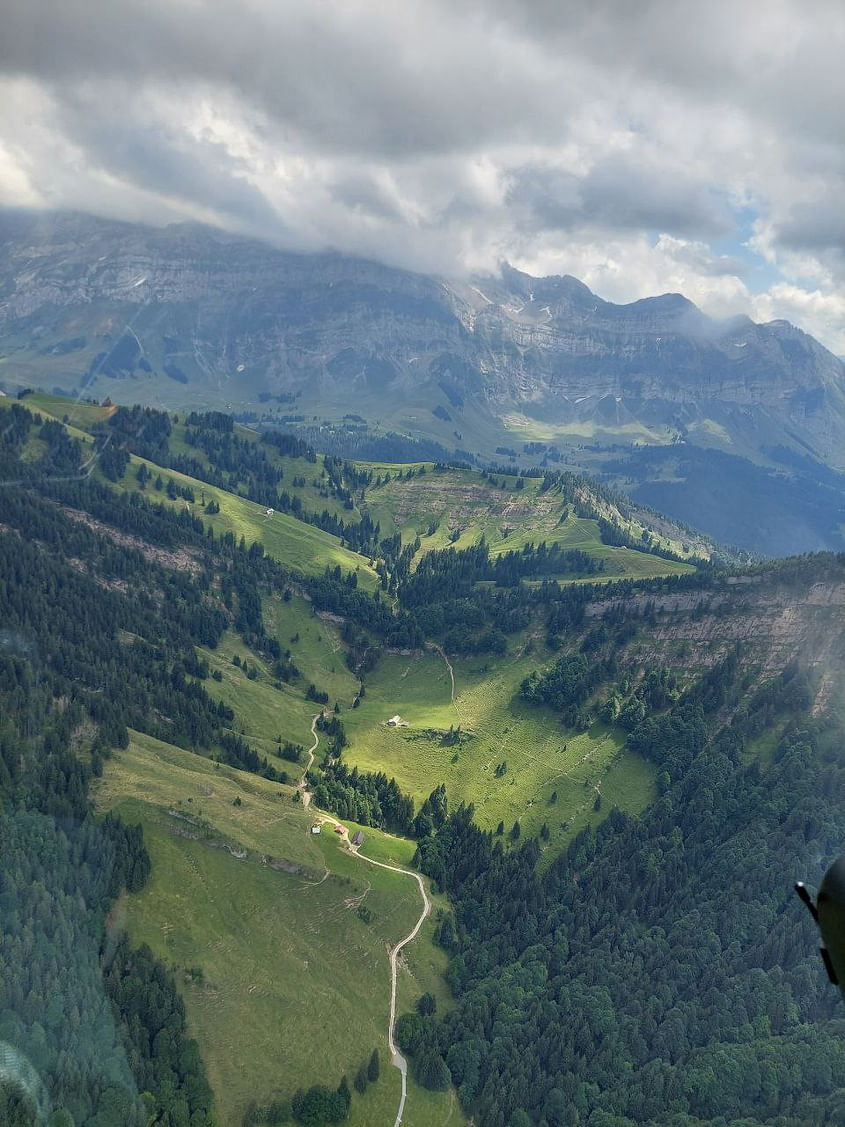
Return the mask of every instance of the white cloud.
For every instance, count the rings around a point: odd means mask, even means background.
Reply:
[[[711,316],[720,317],[751,313],[752,298],[743,280],[734,273],[714,271],[711,264],[717,260],[707,253],[705,244],[684,242],[664,234],[654,241],[644,235],[609,238],[595,231],[592,238],[562,241],[556,244],[548,244],[539,256],[524,256],[516,263],[521,269],[533,274],[568,273],[579,278],[606,300],[622,303],[630,302],[646,295],[677,292],[692,300]],[[679,252],[691,251],[688,258]]]
[[[784,319],[803,327],[805,331],[825,342],[830,349],[839,355],[845,357],[845,293],[825,293],[818,289],[810,291],[790,283],[777,283],[766,292],[756,296],[752,303],[754,318],[763,322],[778,319]]]
[[[845,149],[840,108],[845,98],[845,7],[834,0],[712,0],[706,6],[692,0],[555,0],[377,3],[366,0],[273,0],[184,2],[7,0],[0,43],[0,203],[72,207],[160,223],[190,216],[300,249],[329,246],[417,269],[447,273],[494,268],[502,258],[533,270],[570,271],[614,301],[678,289],[716,315],[789,307],[797,321],[840,349],[845,323],[836,294],[845,287]],[[714,252],[747,224],[749,210],[758,221],[748,245],[792,289],[753,296],[751,276],[731,254]]]
[[[0,142],[0,182],[3,186],[4,201],[10,206],[26,208],[35,208],[42,207],[44,203],[43,198],[32,183],[26,169],[16,156]]]

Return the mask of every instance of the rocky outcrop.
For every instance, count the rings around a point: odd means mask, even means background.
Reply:
[[[669,664],[700,672],[725,657],[734,647],[741,646],[748,667],[764,678],[775,674],[794,662],[813,672],[816,693],[829,701],[838,689],[845,664],[845,637],[840,627],[845,615],[845,582],[841,563],[832,557],[817,566],[819,578],[798,576],[786,584],[766,572],[729,582],[726,589],[708,594],[700,592],[634,596],[623,604],[626,613],[651,616],[651,624],[635,648],[622,654],[621,662],[647,668],[651,665]],[[616,601],[594,601],[586,609],[587,619],[598,619],[608,610],[621,605]]]
[[[573,277],[534,278],[506,266],[498,276],[455,281],[415,274],[336,254],[296,255],[191,224],[159,230],[79,216],[6,213],[0,220],[0,331],[6,386],[28,381],[41,368],[57,386],[82,386],[95,374],[139,380],[170,377],[189,401],[191,384],[250,405],[272,397],[313,405],[329,398],[354,410],[357,395],[438,406],[457,423],[468,405],[498,417],[514,410],[552,422],[588,421],[610,433],[631,423],[674,429],[682,437],[701,420],[713,418],[729,437],[736,426],[799,446],[837,466],[845,462],[845,365],[809,336],[781,320],[760,326],[745,318],[713,322],[681,295],[670,294],[621,305],[605,302]]]

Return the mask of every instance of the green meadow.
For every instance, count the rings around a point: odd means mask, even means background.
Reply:
[[[318,455],[315,463],[303,457],[292,458],[281,455],[270,443],[264,449],[269,461],[280,468],[284,474],[280,488],[300,497],[306,511],[328,511],[347,520],[357,518],[357,511],[348,512],[337,498],[331,496],[327,489],[323,455]],[[31,410],[62,421],[79,437],[83,434],[90,434],[94,427],[104,422],[118,409],[114,406],[107,406],[36,391],[25,399],[25,404]],[[173,455],[184,455],[192,458],[207,467],[209,463],[207,455],[201,448],[188,442],[186,436],[188,413],[171,415],[171,432],[167,443]],[[259,443],[261,436],[258,431],[236,422],[232,432],[239,438],[252,443]],[[303,485],[293,486],[294,478],[305,480]],[[7,403],[16,401],[8,398]]]
[[[329,566],[357,572],[359,582],[364,589],[375,590],[378,578],[365,558],[343,547],[337,537],[284,513],[275,512],[269,517],[264,506],[171,469],[167,469],[133,455],[124,477],[115,487],[122,492],[142,491],[135,474],[143,461],[152,475],[152,483],[160,475],[165,484],[170,477],[179,488],[187,487],[193,490],[196,499],[193,504],[181,498],[169,500],[164,489],[158,492],[150,482],[143,491],[151,499],[176,508],[188,508],[220,537],[230,531],[237,539],[244,538],[247,544],[258,541],[269,555],[290,567],[310,575],[320,574]],[[35,392],[24,401],[28,408],[61,420],[66,416],[69,433],[83,441],[90,441],[90,429],[107,418],[114,409]],[[306,486],[299,492],[306,510],[342,513],[342,506],[321,488],[322,461],[312,464],[303,459],[283,459],[274,454],[273,459],[283,466],[288,481],[283,480],[282,488],[291,484],[294,475],[306,476]],[[174,451],[189,454],[202,462],[206,460],[202,452],[184,442],[184,424],[174,424],[171,441]],[[221,507],[218,515],[204,513],[203,503],[213,500]],[[257,432],[238,429],[258,441]],[[13,400],[5,399],[2,403],[7,407]],[[357,515],[345,513],[347,520]]]
[[[366,694],[358,708],[342,716],[350,742],[344,757],[365,770],[385,770],[420,804],[436,785],[445,782],[450,803],[473,802],[477,823],[493,832],[502,820],[506,834],[518,819],[522,833],[537,834],[545,822],[549,835],[544,847],[550,858],[587,823],[597,824],[614,806],[638,814],[655,796],[653,769],[645,760],[623,749],[623,732],[596,722],[585,734],[563,729],[554,713],[519,699],[520,681],[533,670],[551,662],[553,656],[534,638],[534,652],[519,652],[511,657],[453,660],[456,699],[451,700],[451,682],[443,657],[433,652],[386,656],[366,679]],[[444,742],[443,733],[461,726],[460,743]],[[389,727],[386,722],[397,713],[408,726]]]
[[[542,542],[584,551],[605,567],[597,579],[642,578],[689,573],[693,566],[631,549],[603,545],[596,520],[576,517],[563,502],[558,488],[542,491],[540,479],[501,474],[486,478],[473,469],[435,469],[432,463],[416,463],[409,467],[359,463],[383,483],[369,486],[350,512],[327,490],[322,456],[315,463],[283,457],[268,445],[266,454],[285,473],[280,487],[299,495],[306,512],[328,511],[347,520],[358,520],[364,511],[380,525],[382,538],[399,531],[405,543],[419,535],[423,551],[453,546],[459,549],[474,545],[484,536],[494,555]],[[147,485],[148,494],[176,507],[188,505],[218,535],[230,532],[249,543],[257,540],[271,556],[307,574],[316,574],[328,566],[357,571],[361,586],[374,591],[378,580],[367,559],[343,547],[337,538],[279,511],[268,517],[266,509],[242,496],[208,485],[188,476],[147,462],[153,477],[172,478],[179,487],[192,487],[197,501],[192,505],[182,499],[171,501]],[[66,421],[77,437],[82,437],[116,409],[39,393],[26,397],[30,408]],[[170,449],[206,462],[204,452],[186,442],[184,416],[171,424]],[[139,490],[135,475],[141,459],[134,457],[118,489]],[[260,433],[236,423],[236,434],[247,441],[259,442]],[[211,517],[202,511],[202,498],[218,503],[220,513]],[[663,537],[662,544],[683,556],[683,543]],[[638,537],[643,530],[643,524],[629,521],[629,533]],[[293,487],[294,478],[305,481],[305,485]]]
[[[96,403],[40,392],[35,392],[23,399],[23,405],[33,412],[38,411],[83,431],[88,431],[94,426],[106,420],[114,412],[115,408]]]
[[[146,496],[175,508],[187,508],[201,518],[206,528],[212,527],[216,537],[231,532],[237,539],[244,538],[247,544],[254,542],[262,544],[266,553],[286,565],[308,575],[321,574],[327,566],[334,567],[338,565],[345,571],[356,571],[362,588],[375,591],[378,580],[367,559],[342,546],[338,538],[314,526],[303,522],[285,513],[274,512],[269,517],[264,507],[249,500],[170,469],[161,469],[153,463],[146,462],[154,481],[159,474],[165,483],[168,477],[173,479],[177,487],[190,487],[196,496],[193,504],[181,498],[168,500],[165,490],[158,491],[149,483],[144,490]],[[124,478],[116,487],[122,491],[141,491],[135,475],[142,460],[133,456]],[[220,506],[220,512],[212,516],[203,511],[203,496],[206,502],[213,500]]]
[[[425,475],[408,478],[391,475],[390,480],[366,490],[366,508],[374,521],[379,520],[383,535],[398,531],[406,543],[419,535],[423,552],[453,546],[459,549],[475,545],[484,536],[493,555],[521,549],[528,543],[560,544],[562,548],[582,550],[605,565],[597,579],[638,578],[689,573],[695,569],[690,565],[631,549],[611,547],[601,542],[598,523],[595,519],[577,517],[563,501],[558,488],[541,491],[541,480],[500,474],[486,479],[477,471],[457,469],[437,470],[427,463]],[[682,544],[663,538],[665,546],[682,555]],[[644,527],[634,521],[628,530],[639,537]],[[517,480],[523,480],[523,489],[515,489]],[[390,467],[378,467],[389,474]]]
[[[551,442],[575,438],[586,441],[619,442],[631,443],[640,441],[662,446],[671,442],[673,433],[670,427],[662,425],[650,427],[639,421],[608,426],[594,420],[578,420],[566,423],[543,421],[518,412],[513,412],[503,416],[501,420],[511,439],[518,442],[532,441]]]
[[[312,740],[310,728],[313,717],[322,707],[303,696],[309,684],[313,682],[319,691],[329,692],[330,708],[337,699],[343,707],[351,704],[360,683],[349,670],[337,626],[313,613],[309,602],[297,595],[286,601],[279,596],[267,596],[264,601],[264,618],[267,631],[278,638],[283,651],[288,650],[301,675],[290,683],[277,683],[268,664],[247,646],[233,629],[228,630],[214,650],[202,647],[197,651],[208,663],[210,672],[219,674],[220,680],[207,680],[208,691],[235,710],[238,724],[250,743],[264,754],[273,755],[279,739],[301,744],[307,749]],[[243,662],[258,671],[255,680],[247,676]],[[296,765],[282,764],[287,770],[296,771]],[[242,661],[240,667],[234,664],[235,655]]]
[[[135,733],[128,749],[113,756],[96,786],[96,806],[143,825],[154,868],[146,889],[122,903],[123,922],[134,942],[145,942],[174,970],[218,1100],[222,1127],[238,1127],[246,1105],[317,1083],[335,1085],[379,1047],[382,1077],[363,1097],[353,1094],[352,1127],[393,1122],[399,1097],[399,1074],[388,1061],[389,948],[412,928],[422,907],[416,882],[405,875],[380,869],[349,853],[329,827],[311,834],[315,814],[296,802],[294,789],[225,767]],[[365,770],[387,772],[420,805],[435,786],[445,782],[450,804],[472,803],[479,826],[495,833],[501,823],[506,843],[518,821],[522,836],[540,835],[543,866],[550,863],[580,829],[603,820],[614,806],[638,814],[656,797],[654,771],[646,761],[626,750],[622,730],[595,722],[586,733],[565,729],[554,712],[525,703],[518,694],[523,678],[555,660],[536,627],[508,640],[508,654],[449,660],[436,650],[386,653],[365,679],[366,694],[352,707],[361,682],[349,669],[340,623],[315,611],[294,582],[289,596],[264,595],[264,625],[301,672],[291,683],[279,683],[268,664],[230,628],[216,648],[197,651],[209,663],[208,691],[235,710],[235,728],[294,782],[304,768],[274,758],[279,739],[309,746],[316,704],[304,695],[311,682],[338,707],[349,741],[343,758]],[[576,517],[555,487],[542,493],[540,480],[454,469],[399,477],[399,467],[370,466],[383,483],[370,486],[351,512],[327,494],[322,460],[279,459],[287,489],[297,475],[304,507],[357,519],[364,511],[381,524],[381,536],[420,537],[422,551],[487,542],[493,555],[544,542],[586,552],[606,569],[596,579],[672,575],[692,571],[691,565],[601,543],[597,520]],[[150,499],[193,512],[218,537],[230,532],[304,575],[318,575],[328,566],[355,571],[363,588],[374,592],[380,582],[371,561],[343,547],[339,539],[312,526],[185,475],[147,463],[153,477],[144,490]],[[424,990],[434,994],[441,1010],[452,1003],[443,976],[447,956],[431,942],[436,921],[431,918],[399,960],[398,1012],[411,1008]],[[403,1123],[412,1127],[465,1122],[454,1095],[425,1092],[411,1082]],[[38,395],[26,405],[63,418],[84,441],[111,409]],[[415,843],[364,827],[363,855],[387,864],[411,865]],[[153,485],[157,476],[193,490],[195,501],[171,500]],[[205,459],[185,438],[185,422],[173,423],[172,451]],[[133,456],[119,490],[138,491],[137,469],[142,460]],[[239,426],[240,436],[258,442],[258,433]],[[218,515],[203,511],[209,499],[220,505]],[[368,924],[357,912],[362,904],[373,916]],[[39,438],[24,455],[37,459]]]
[[[292,800],[293,790],[221,766],[136,733],[127,749],[111,758],[96,789],[97,810],[116,809],[128,822],[141,822],[153,861],[153,874],[142,893],[125,898],[118,913],[134,944],[144,942],[175,972],[186,1004],[190,1031],[198,1039],[224,1127],[238,1127],[249,1099],[265,1100],[317,1082],[335,1086],[344,1072],[352,1080],[359,1064],[378,1046],[382,1062],[381,1079],[362,1096],[354,1093],[349,1123],[356,1127],[393,1122],[399,1098],[399,1072],[390,1066],[386,1039],[389,1008],[389,947],[412,928],[421,910],[419,891],[411,878],[371,866],[349,853],[326,827],[318,837],[309,832],[314,819]],[[448,1005],[441,976],[446,957],[432,945],[429,924],[406,952],[400,977],[400,1011],[429,989]],[[414,1127],[464,1121],[452,1096],[422,1091],[410,1080],[404,1122]],[[373,914],[368,924],[356,912],[361,903]],[[382,835],[367,829],[370,848]]]

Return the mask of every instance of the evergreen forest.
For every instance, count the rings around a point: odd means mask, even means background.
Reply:
[[[0,437],[0,1123],[62,1127],[212,1127],[221,1121],[199,1040],[192,1035],[182,975],[145,944],[133,944],[121,923],[123,906],[147,887],[154,869],[141,827],[94,808],[95,791],[138,734],[275,789],[280,803],[363,825],[385,849],[397,838],[435,898],[433,937],[444,971],[435,993],[402,997],[394,1036],[419,1090],[453,1093],[456,1114],[483,1127],[828,1127],[845,1122],[845,1010],[823,971],[813,922],[792,891],[797,878],[814,887],[845,842],[843,556],[829,553],[768,562],[686,552],[663,525],[640,531],[639,515],[604,488],[565,472],[518,474],[428,463],[402,467],[346,461],[279,432],[249,433],[220,411],[174,418],[147,408],[91,409],[84,428],[65,423],[53,405],[26,397],[3,404]],[[648,796],[637,810],[606,798],[608,776],[549,769],[519,817],[493,827],[484,804],[522,772],[514,732],[503,727],[479,794],[456,797],[453,777],[482,738],[471,725],[444,721],[465,678],[478,689],[513,666],[506,703],[513,725],[542,725],[562,746],[614,747],[613,765],[648,779]],[[291,1074],[243,1108],[242,1123],[339,1123],[355,1112],[379,1077],[379,1055],[367,1043],[351,1083],[331,1058],[321,1063],[325,1082],[306,1088]],[[435,475],[461,498],[465,487],[556,506],[552,522],[531,538],[423,511],[399,521],[408,497],[424,498]],[[409,721],[378,720],[381,761],[366,741],[363,717],[381,701],[391,661],[436,662],[452,696],[427,720],[426,683],[407,675]],[[303,618],[338,641],[322,681],[280,623],[295,600]],[[260,525],[228,516],[227,505],[305,537],[319,531],[319,567],[278,549]],[[809,625],[764,638],[762,606]],[[231,693],[220,667],[232,651],[246,689]],[[314,756],[307,758],[304,730],[275,716],[313,716]],[[263,731],[256,700],[279,702]],[[363,929],[374,916],[364,899],[352,905]]]

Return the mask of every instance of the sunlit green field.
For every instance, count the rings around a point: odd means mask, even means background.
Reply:
[[[186,508],[202,519],[206,528],[212,527],[217,537],[231,531],[238,541],[242,536],[248,545],[255,541],[262,544],[267,554],[292,568],[311,575],[321,574],[327,566],[339,566],[345,571],[357,571],[359,582],[364,589],[374,590],[377,584],[375,573],[365,558],[341,546],[337,537],[284,513],[276,512],[268,517],[264,507],[246,499],[169,469],[161,469],[148,461],[153,480],[160,474],[166,485],[167,477],[172,478],[178,487],[191,487],[195,495],[194,505],[181,498],[170,501],[164,490],[156,491],[151,482],[144,491],[150,499],[177,508]],[[135,475],[141,460],[133,456],[124,478],[116,487],[122,491],[140,491]],[[203,512],[202,498],[207,502],[213,499],[220,507],[220,513],[211,516]]]
[[[269,555],[292,568],[311,575],[322,573],[327,566],[339,566],[345,571],[357,571],[359,582],[364,589],[375,590],[377,579],[367,560],[342,546],[338,538],[280,511],[268,516],[265,507],[176,471],[162,468],[146,460],[152,479],[144,491],[150,499],[179,509],[188,508],[220,537],[230,531],[238,540],[243,537],[246,543],[260,542]],[[27,397],[24,403],[31,411],[39,410],[61,420],[67,415],[69,433],[83,441],[90,441],[87,431],[96,424],[105,420],[114,409],[38,393]],[[332,498],[324,497],[311,480],[322,474],[322,463],[312,464],[302,459],[280,459],[273,455],[273,460],[283,466],[290,485],[295,474],[306,476],[307,486],[299,491],[306,509],[340,513],[342,507]],[[196,496],[193,504],[183,499],[169,500],[165,489],[155,490],[153,483],[160,476],[165,484],[170,477],[179,488],[190,487]],[[143,460],[133,455],[123,479],[113,487],[123,492],[142,491],[135,474]],[[184,424],[174,424],[172,440],[175,450],[206,461],[202,453],[184,442]],[[220,506],[220,513],[211,516],[203,511],[203,504],[213,499]],[[346,514],[346,519],[356,519],[355,512]],[[256,432],[243,432],[257,438]]]
[[[329,828],[314,837],[309,816],[286,787],[229,769],[136,734],[129,749],[111,759],[97,787],[97,809],[117,808],[128,821],[141,821],[154,864],[148,887],[123,906],[132,941],[146,943],[177,971],[192,1031],[200,1042],[225,1127],[238,1125],[247,1102],[318,1082],[334,1085],[379,1046],[383,1078],[363,1097],[353,1096],[352,1126],[394,1122],[400,1075],[388,1063],[389,946],[412,928],[421,908],[416,882],[377,868],[347,853]],[[197,651],[209,663],[208,691],[236,710],[235,728],[260,752],[273,758],[278,739],[309,745],[311,720],[320,707],[303,695],[310,682],[337,704],[350,741],[343,758],[365,770],[384,771],[420,804],[436,785],[445,782],[450,804],[473,803],[478,824],[509,839],[517,821],[524,836],[541,834],[542,865],[547,865],[579,830],[606,817],[614,805],[636,814],[655,798],[654,769],[625,749],[622,731],[597,723],[581,734],[563,728],[556,714],[521,701],[521,679],[555,660],[540,634],[509,638],[506,656],[453,659],[454,691],[447,660],[438,652],[388,653],[365,679],[366,695],[352,708],[360,680],[349,670],[339,625],[317,614],[294,583],[292,597],[264,596],[264,624],[301,671],[298,679],[277,686],[271,667],[229,629],[216,648]],[[473,471],[436,472],[429,464],[426,474],[398,481],[398,467],[372,467],[388,482],[370,488],[360,507],[381,523],[382,537],[398,531],[406,543],[419,534],[423,550],[488,542],[493,555],[543,541],[582,550],[604,563],[603,578],[667,575],[693,570],[687,565],[601,544],[597,520],[575,517],[554,489],[541,493],[539,480],[498,475],[494,484]],[[189,477],[150,465],[151,474],[194,489],[193,504],[146,485],[149,498],[194,512],[213,532],[260,542],[272,557],[311,576],[332,565],[357,572],[361,586],[373,591],[379,581],[370,563],[321,530]],[[403,954],[399,985],[399,1013],[427,989],[443,1008],[452,1002],[442,977],[446,955],[432,944],[433,919]],[[403,1122],[412,1126],[464,1122],[453,1094],[433,1095],[412,1084]],[[365,827],[364,855],[389,864],[410,865],[415,844]],[[336,509],[321,493],[321,462],[294,467],[283,459],[285,475],[302,472],[310,505]],[[75,419],[83,430],[102,420],[109,409],[82,404]],[[174,425],[174,449],[203,458],[187,444],[182,423]],[[118,489],[139,490],[134,457]],[[65,401],[41,397],[42,409],[59,412]],[[303,768],[272,758],[295,781]],[[295,864],[298,873],[274,868],[271,857]],[[362,901],[374,914],[368,925],[356,913]],[[232,661],[236,655],[258,673],[254,679]],[[201,506],[214,498],[221,512],[210,517]],[[450,728],[460,728],[460,740],[443,739]],[[386,726],[397,713],[408,726]],[[201,978],[185,975],[190,967],[202,968]]]
[[[108,416],[110,409],[94,405],[82,404],[77,405],[71,400],[39,393],[34,393],[23,400],[22,405],[33,413],[40,413],[43,418],[62,421],[64,415],[74,409],[78,415],[68,415],[68,421],[64,424],[70,436],[78,439],[83,442],[92,442],[87,429]],[[30,438],[24,453],[28,452],[31,459],[36,453],[46,452],[46,446],[39,438]],[[18,400],[9,396],[0,396],[0,410],[8,410]]]
[[[303,690],[311,680],[321,689],[329,693],[331,705],[336,700],[348,705],[357,692],[359,682],[356,676],[349,670],[339,628],[335,623],[316,614],[308,600],[294,596],[288,603],[276,595],[264,601],[264,618],[266,630],[278,637],[283,649],[290,649],[292,659],[302,673],[302,679],[295,683]]]
[[[388,479],[367,488],[364,499],[350,513],[326,491],[322,457],[315,463],[281,457],[268,445],[267,454],[285,473],[281,486],[299,495],[307,511],[328,511],[347,520],[358,520],[363,509],[380,525],[382,538],[399,530],[405,542],[420,536],[423,551],[453,546],[459,549],[474,545],[484,536],[493,555],[544,542],[585,551],[605,568],[595,579],[640,578],[688,573],[692,566],[626,548],[602,545],[596,520],[575,517],[567,508],[557,487],[542,493],[540,478],[522,478],[523,489],[516,489],[516,475],[494,475],[493,481],[472,470],[435,470],[431,463],[414,464],[415,472],[425,466],[425,475],[406,478],[408,468],[383,464],[368,466],[374,477]],[[337,538],[281,512],[268,517],[263,506],[187,476],[147,463],[155,479],[160,474],[194,490],[197,500],[192,506],[183,500],[168,501],[166,494],[147,486],[148,495],[175,507],[188,506],[219,534],[230,532],[249,543],[259,541],[271,556],[309,575],[339,564],[345,570],[355,570],[364,589],[374,590],[378,582],[369,561],[341,546]],[[67,420],[80,438],[115,409],[39,393],[26,398],[30,407]],[[172,450],[207,462],[202,451],[186,443],[184,421],[173,422],[170,443]],[[140,460],[134,457],[119,489],[139,490],[135,475]],[[202,511],[202,502],[213,499],[220,505],[220,513],[210,517]],[[237,424],[237,435],[249,441],[260,441],[257,432]],[[666,546],[683,555],[683,546],[678,542],[666,541]],[[294,477],[305,478],[305,486],[293,488]]]
[[[85,430],[105,420],[114,412],[115,408],[66,397],[40,392],[35,392],[23,399],[23,406],[34,412],[38,411],[62,421],[67,415],[67,423],[81,430]]]
[[[574,438],[585,440],[627,442],[643,441],[652,444],[668,444],[672,438],[672,430],[667,426],[648,427],[642,422],[633,422],[608,426],[594,420],[576,420],[569,423],[544,421],[516,412],[502,416],[502,422],[513,440],[520,442],[530,441],[553,442],[559,439]]]
[[[300,497],[306,511],[328,511],[347,520],[358,519],[357,511],[348,512],[340,501],[326,490],[323,455],[318,455],[315,463],[303,458],[292,458],[281,455],[271,444],[264,447],[268,460],[282,470],[283,478],[279,488]],[[118,408],[35,391],[25,399],[24,404],[28,409],[65,422],[78,437],[91,432],[93,428],[107,420]],[[171,431],[167,442],[173,455],[185,455],[208,467],[208,457],[201,448],[186,441],[188,411],[171,415]],[[232,432],[239,438],[252,443],[260,443],[260,432],[236,422]],[[293,485],[294,478],[305,479],[305,485]],[[8,397],[6,406],[16,401]]]
[[[350,743],[344,757],[367,770],[385,770],[420,804],[436,785],[445,781],[450,803],[473,802],[479,825],[494,831],[502,820],[507,833],[518,819],[522,832],[536,834],[545,822],[549,832],[547,848],[552,854],[589,822],[598,823],[615,805],[632,813],[640,812],[654,797],[653,769],[640,757],[623,750],[623,733],[596,722],[586,734],[564,730],[553,712],[523,702],[518,695],[520,683],[531,670],[549,663],[552,657],[535,638],[535,651],[495,660],[475,658],[452,661],[457,688],[453,704],[449,675],[442,657],[434,653],[387,656],[366,680],[366,694],[359,708],[343,716]],[[460,724],[463,734],[460,745],[445,745],[441,733]],[[387,720],[398,714],[409,727],[387,727]],[[496,768],[504,762],[508,769],[497,776]]]
[[[602,544],[597,520],[576,517],[563,501],[558,488],[541,491],[541,479],[525,478],[521,490],[514,488],[518,479],[513,475],[495,475],[492,481],[471,470],[435,470],[428,464],[426,475],[399,480],[394,474],[388,482],[367,489],[367,508],[373,520],[380,522],[383,533],[399,531],[406,543],[419,535],[422,551],[452,547],[460,549],[477,544],[483,535],[493,555],[522,549],[526,543],[560,544],[564,548],[582,550],[604,565],[604,571],[593,578],[602,579],[672,575],[692,572],[692,566],[631,549],[621,549]],[[667,546],[681,554],[681,544],[667,541]],[[641,526],[635,526],[631,532],[638,533]]]
[[[200,647],[197,652],[208,662],[210,672],[218,671],[221,681],[210,679],[205,683],[208,691],[234,709],[248,742],[263,754],[272,755],[280,740],[311,746],[310,724],[321,707],[304,697],[308,684],[314,683],[317,689],[329,693],[331,708],[336,700],[344,707],[350,705],[360,684],[348,668],[336,625],[313,614],[310,603],[296,595],[286,602],[279,596],[267,596],[264,601],[265,627],[269,634],[278,638],[283,650],[288,650],[302,676],[277,688],[271,665],[245,646],[234,630],[227,631],[215,649]],[[243,661],[258,671],[256,679],[249,679],[243,667]],[[276,761],[276,765],[295,773],[297,767]],[[241,667],[232,662],[236,655],[241,659]]]
[[[133,734],[130,747],[110,760],[96,790],[97,810],[117,809],[128,822],[142,822],[154,869],[146,889],[123,904],[123,918],[133,943],[145,942],[175,971],[186,1004],[190,1030],[199,1041],[224,1127],[239,1127],[246,1104],[315,1083],[337,1084],[345,1071],[351,1082],[359,1064],[378,1046],[382,1061],[381,1079],[362,1097],[354,1093],[349,1123],[356,1127],[393,1122],[399,1098],[399,1073],[388,1064],[389,946],[411,929],[422,909],[418,888],[412,879],[371,866],[347,853],[327,828],[318,837],[309,833],[313,818],[292,800],[292,790],[212,763],[139,734]],[[445,954],[432,946],[428,926],[407,952],[400,984],[400,1011],[429,989],[448,1002],[441,978]],[[463,1120],[450,1095],[424,1092],[411,1082],[404,1121],[414,1127]],[[364,902],[374,915],[369,925],[357,916],[357,905]],[[290,873],[272,865],[278,859],[301,870]],[[248,851],[245,859],[234,856],[225,846]],[[202,978],[191,979],[186,969],[201,967]],[[371,849],[381,835],[366,831]],[[375,851],[390,856],[391,844]]]

